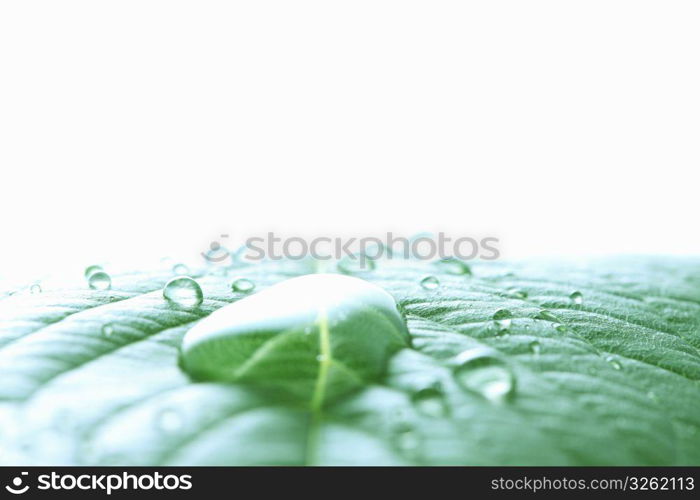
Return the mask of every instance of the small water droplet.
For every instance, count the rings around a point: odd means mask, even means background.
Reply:
[[[107,290],[111,288],[111,277],[106,272],[102,271],[96,271],[91,274],[88,279],[88,283],[90,288],[96,290]]]
[[[424,415],[437,418],[446,416],[449,411],[448,406],[443,393],[439,388],[433,387],[429,387],[420,390],[414,393],[411,398],[412,402],[418,411]]]
[[[464,352],[457,356],[456,361],[458,363],[454,371],[454,375],[457,382],[463,389],[480,394],[487,399],[493,402],[500,402],[511,396],[515,390],[515,377],[512,371],[501,359],[489,354],[484,349],[476,348]]]
[[[394,430],[393,441],[396,447],[402,452],[407,455],[415,458],[419,453],[422,442],[421,437],[415,429],[409,425],[401,425]]]
[[[510,296],[514,298],[521,299],[526,299],[528,296],[528,292],[524,290],[517,288],[509,288],[507,291]]]
[[[110,324],[104,324],[102,328],[102,334],[106,337],[108,337],[112,335],[114,331],[114,329],[112,325]]]
[[[583,302],[583,294],[579,291],[574,291],[574,292],[570,294],[569,298],[573,303],[577,305],[581,305]]]
[[[545,309],[541,309],[534,317],[534,319],[543,320],[552,322],[557,323],[561,323],[560,319],[549,311]]]
[[[323,355],[324,354],[320,354],[316,356],[316,360],[320,363],[324,362],[327,360],[327,356]]]
[[[541,351],[541,343],[536,340],[529,343],[529,348],[531,352],[535,355],[539,355]]]
[[[434,264],[441,270],[447,274],[458,275],[471,275],[472,273],[470,267],[463,261],[459,259],[452,257],[441,259]]]
[[[374,259],[361,255],[354,255],[352,256],[348,255],[340,260],[337,265],[339,270],[343,273],[350,274],[373,271],[376,267],[376,263]]]
[[[650,391],[646,393],[648,398],[649,399],[654,402],[658,402],[659,400],[658,396],[657,395],[654,391]]]
[[[163,290],[163,295],[166,300],[173,304],[181,307],[192,308],[199,306],[203,300],[203,293],[199,284],[192,278],[184,276],[180,276],[170,280],[165,286]]]
[[[568,331],[568,328],[564,325],[560,324],[556,326],[555,329],[558,332],[563,333]]]
[[[613,356],[606,356],[605,361],[609,363],[612,368],[616,370],[621,370],[622,366],[620,362]]]
[[[173,266],[172,270],[175,275],[182,276],[187,275],[191,272],[190,271],[188,266],[182,263],[178,263]]]
[[[439,279],[433,276],[428,276],[424,278],[420,281],[420,283],[421,287],[427,290],[433,290],[439,287],[440,284]]]
[[[103,269],[103,267],[99,265],[92,265],[85,268],[84,273],[85,278],[89,279],[89,278],[93,273],[104,270]]]
[[[240,278],[233,281],[232,286],[232,290],[235,292],[248,292],[252,291],[255,287],[255,283],[247,278]]]
[[[177,432],[183,428],[183,420],[181,415],[176,411],[172,409],[164,409],[157,414],[156,424],[159,431],[168,434],[172,434]]]
[[[504,331],[509,329],[511,325],[512,321],[512,313],[507,309],[499,309],[494,313],[492,318],[500,331]]]
[[[34,284],[32,284],[30,288],[30,293],[33,294],[37,294],[42,293],[42,289],[40,285],[41,284],[36,283]]]

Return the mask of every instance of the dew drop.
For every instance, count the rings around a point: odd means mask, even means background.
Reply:
[[[173,266],[172,270],[174,274],[179,275],[177,276],[188,275],[190,272],[188,266],[182,263],[178,263]]]
[[[172,434],[177,432],[183,428],[183,420],[180,414],[176,411],[172,409],[164,409],[157,414],[156,425],[159,431],[166,434]]]
[[[571,302],[577,305],[581,305],[583,302],[583,294],[579,291],[574,291],[574,292],[570,294],[569,298]]]
[[[88,283],[90,288],[96,290],[107,290],[111,288],[111,277],[106,272],[102,271],[96,271],[91,274],[88,279]]]
[[[292,278],[244,297],[219,309],[195,324],[183,337],[181,349],[181,367],[194,379],[245,383],[281,391],[314,408],[320,408],[324,402],[379,378],[385,372],[388,361],[394,353],[410,344],[410,339],[406,326],[393,297],[380,287],[361,279],[341,274],[322,274],[318,273]]]
[[[509,329],[511,325],[512,321],[512,313],[507,309],[499,309],[494,313],[492,318],[500,331],[504,331]]]
[[[252,291],[255,287],[255,283],[247,278],[239,278],[234,280],[232,284],[232,290],[235,292],[248,292]]]
[[[552,322],[557,323],[561,323],[560,319],[549,311],[545,309],[541,309],[534,317],[534,319],[543,320]]]
[[[539,355],[541,351],[541,345],[539,341],[536,340],[529,343],[529,349],[531,353],[535,355]]]
[[[620,362],[613,356],[606,356],[605,361],[609,363],[612,368],[616,370],[621,370],[622,366]]]
[[[515,376],[509,367],[500,359],[490,354],[485,349],[477,348],[462,352],[456,359],[457,365],[454,371],[454,376],[459,386],[466,390],[477,393],[493,402],[500,402],[515,394]]]
[[[439,279],[434,276],[428,276],[424,278],[420,281],[420,283],[421,287],[427,290],[433,290],[438,288],[440,284]]]
[[[30,288],[30,293],[33,294],[37,294],[42,293],[42,289],[40,285],[41,284],[36,283],[34,284],[32,284]]]
[[[170,280],[165,286],[163,290],[163,297],[170,303],[177,306],[188,308],[193,308],[199,306],[203,300],[203,293],[199,284],[192,278],[184,276],[180,276]]]
[[[471,275],[472,273],[470,267],[466,263],[459,259],[453,257],[449,257],[440,260],[436,262],[436,266],[445,273],[455,275]]]
[[[110,324],[104,324],[102,328],[102,333],[105,337],[109,337],[110,336],[114,333],[114,329],[112,325]]]
[[[376,264],[375,260],[362,255],[348,255],[339,261],[337,265],[339,270],[343,273],[348,274],[352,274],[372,271],[376,268]]]
[[[93,273],[104,270],[103,269],[103,267],[99,265],[92,265],[85,268],[84,273],[85,278],[88,279]]]
[[[558,332],[563,333],[568,331],[568,328],[564,325],[560,324],[556,326],[555,329]]]
[[[448,406],[443,393],[439,388],[433,387],[429,387],[420,390],[414,393],[411,398],[412,402],[418,411],[426,416],[439,418],[447,415],[449,411]]]

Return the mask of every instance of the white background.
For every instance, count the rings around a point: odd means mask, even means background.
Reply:
[[[1,275],[111,259],[137,259],[153,255],[198,253],[223,232],[243,237],[276,229],[286,235],[370,235],[390,230],[402,234],[443,229],[457,235],[498,235],[504,257],[559,254],[640,253],[700,254],[698,223],[698,169],[700,157],[700,2],[694,1],[357,1],[38,1],[21,0],[0,3],[0,208],[2,212]]]

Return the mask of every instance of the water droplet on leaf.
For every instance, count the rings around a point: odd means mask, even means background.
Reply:
[[[416,458],[419,454],[422,443],[421,435],[410,425],[401,425],[394,430],[393,437],[394,445],[403,453],[412,458]]]
[[[37,294],[42,293],[42,289],[40,285],[37,283],[33,284],[32,284],[30,288],[30,293],[33,294]]]
[[[509,329],[511,325],[512,321],[512,314],[509,310],[505,309],[500,309],[493,314],[493,319],[498,329],[502,331]]]
[[[541,351],[541,345],[539,341],[535,340],[535,341],[530,342],[529,347],[530,351],[535,355],[539,355]]]
[[[102,334],[106,337],[108,337],[112,335],[114,331],[114,329],[112,325],[110,324],[104,324],[102,328]]]
[[[439,279],[433,276],[429,276],[424,278],[420,281],[420,283],[421,287],[427,290],[433,290],[438,288],[440,284]]]
[[[457,365],[454,371],[454,375],[457,382],[463,389],[480,394],[487,399],[493,402],[500,402],[511,396],[515,390],[515,376],[509,367],[500,359],[480,348],[476,348],[462,353],[456,358]]]
[[[187,308],[193,308],[199,306],[203,300],[203,293],[199,284],[192,278],[184,276],[180,276],[170,280],[165,286],[163,290],[163,296],[169,302],[174,305]]]
[[[103,270],[102,266],[98,265],[92,265],[85,268],[84,273],[85,278],[88,279],[94,273]]]
[[[419,412],[427,416],[434,417],[445,417],[448,413],[448,406],[443,393],[441,390],[435,387],[430,387],[419,390],[412,395],[411,399],[414,405]]]
[[[255,287],[255,283],[248,279],[244,278],[240,278],[233,281],[232,286],[232,290],[235,292],[248,292],[252,291]]]
[[[542,320],[557,323],[561,323],[560,319],[549,311],[545,309],[541,309],[534,317],[534,319]]]
[[[177,275],[187,275],[191,272],[190,271],[187,265],[180,263],[178,263],[173,266],[173,273]]]
[[[111,288],[111,277],[106,272],[102,271],[96,271],[91,274],[88,279],[88,283],[90,288],[96,290],[107,290]]]
[[[583,294],[579,291],[574,291],[574,292],[570,294],[569,298],[574,304],[579,305],[583,303]]]
[[[172,434],[177,432],[183,428],[183,420],[180,414],[175,409],[164,409],[157,414],[156,423],[158,430],[166,434]]]
[[[605,359],[610,365],[613,369],[617,370],[621,370],[622,366],[620,362],[618,361],[616,357],[612,356],[607,356]]]
[[[525,291],[521,289],[515,288],[508,288],[508,293],[511,297],[519,299],[525,299],[528,297],[528,293]]]
[[[442,259],[436,262],[436,265],[439,269],[448,274],[459,275],[471,275],[472,273],[470,267],[466,263],[459,259],[452,257],[448,258]]]
[[[409,334],[393,297],[379,287],[364,280],[340,274],[312,274],[287,280],[225,306],[200,321],[184,335],[182,346],[181,365],[194,379],[243,382],[280,390],[310,404],[312,408],[319,408],[327,400],[377,378],[384,372],[388,361],[393,353],[409,344]]]

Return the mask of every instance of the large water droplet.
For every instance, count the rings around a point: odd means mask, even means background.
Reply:
[[[442,259],[436,262],[436,265],[439,269],[448,274],[459,275],[471,275],[472,273],[470,267],[463,261],[459,259],[452,257]]]
[[[98,265],[92,265],[85,268],[84,273],[85,278],[88,279],[94,273],[98,271],[102,271],[103,270],[102,266]]]
[[[571,302],[577,305],[579,305],[583,303],[583,294],[579,291],[575,291],[570,294],[569,298]]]
[[[428,276],[424,278],[420,281],[420,283],[421,287],[427,290],[433,290],[438,288],[440,284],[439,279],[434,276]]]
[[[41,284],[36,283],[34,284],[32,284],[30,288],[30,293],[33,294],[37,294],[42,293],[42,289],[40,285]]]
[[[375,379],[382,374],[391,355],[409,344],[409,337],[404,320],[399,313],[394,298],[378,286],[357,278],[339,274],[312,274],[288,280],[241,299],[216,311],[196,324],[183,338],[181,366],[196,379],[244,382],[280,390],[310,404],[312,408],[320,408],[324,401]]]
[[[507,309],[500,309],[494,313],[492,317],[497,327],[501,331],[507,330],[510,328],[512,321],[512,313]]]
[[[180,276],[170,280],[165,286],[163,290],[163,295],[170,303],[180,307],[191,308],[199,306],[203,300],[203,293],[199,284],[192,278],[184,276]]]
[[[457,365],[454,372],[455,379],[463,389],[477,393],[494,402],[500,402],[511,396],[515,390],[515,376],[505,362],[491,354],[486,349],[476,348],[461,353],[456,359]]]
[[[232,290],[235,292],[239,292],[246,293],[252,291],[255,287],[255,283],[247,278],[240,278],[233,281],[232,286]]]
[[[416,392],[412,395],[411,399],[417,410],[424,415],[432,417],[443,417],[447,415],[449,410],[444,394],[438,387],[427,387]]]
[[[96,271],[91,274],[88,279],[88,283],[90,288],[96,290],[107,290],[111,288],[111,277],[106,272],[102,271]]]

